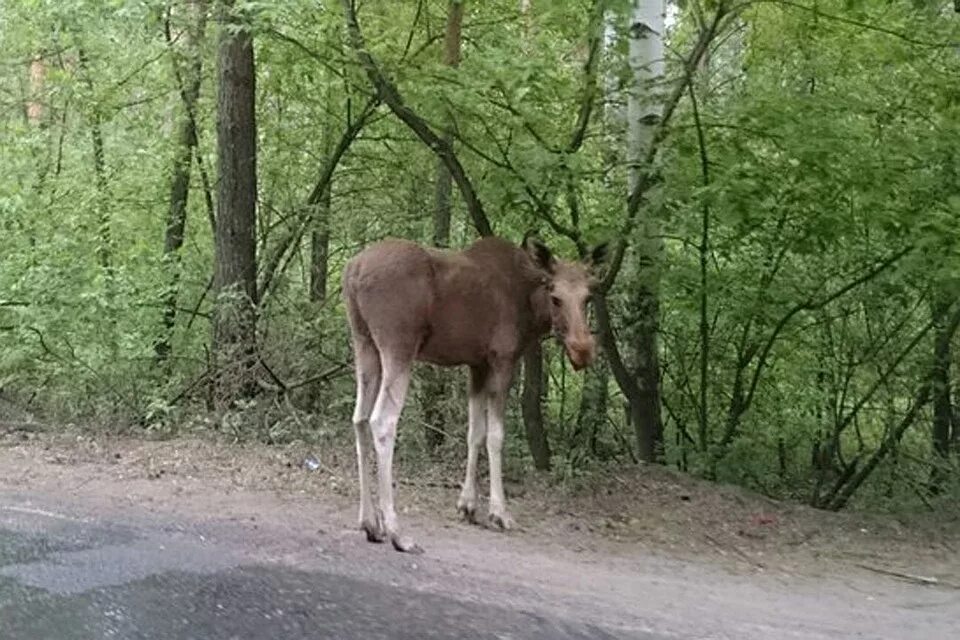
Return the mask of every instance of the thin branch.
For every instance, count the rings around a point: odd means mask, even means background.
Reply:
[[[216,219],[215,206],[213,198],[213,187],[199,147],[194,146],[194,158],[201,178],[201,182],[204,198],[205,208],[212,233],[215,234],[216,230]]]
[[[606,0],[596,0],[592,6],[590,21],[587,59],[584,65],[582,91],[576,124],[567,149],[567,153],[574,153],[582,146],[595,104],[595,99],[597,91],[597,73],[600,56],[603,27],[603,18]]]
[[[914,423],[920,411],[930,399],[935,382],[935,365],[932,365],[920,386],[910,407],[898,425],[889,433],[875,452],[846,484],[836,483],[828,496],[822,502],[828,509],[836,511],[844,508],[850,499],[878,465],[893,449],[895,445],[899,443],[907,429]],[[960,325],[960,305],[954,311],[943,331],[938,337],[938,341],[950,341]]]
[[[480,236],[491,236],[494,232],[472,183],[458,158],[450,141],[437,134],[426,121],[405,104],[397,87],[383,72],[367,48],[359,25],[353,0],[342,0],[349,35],[352,46],[360,62],[377,94],[398,118],[405,124],[432,150],[442,159],[461,192],[473,224]]]
[[[701,451],[706,451],[708,446],[708,374],[709,354],[708,293],[707,293],[708,277],[710,214],[709,204],[705,199],[702,203],[701,236],[698,249],[700,274],[699,327],[700,347],[699,372],[700,376],[699,419],[698,425]],[[699,107],[693,81],[688,86],[697,136],[703,187],[709,187],[710,182],[709,162],[705,136],[700,117]]]
[[[765,362],[779,334],[796,314],[802,311],[809,311],[824,307],[856,288],[870,281],[895,264],[913,250],[913,246],[908,246],[893,254],[871,269],[852,281],[828,294],[819,300],[809,300],[796,306],[783,317],[769,337],[760,354],[757,369],[754,374],[747,397],[747,403],[751,402],[758,383],[759,369]]]
[[[34,326],[24,326],[25,329],[35,334],[38,338],[41,348],[52,357],[57,360],[64,363],[72,362],[77,364],[90,373],[101,382],[107,390],[113,394],[120,403],[130,409],[134,415],[139,414],[139,408],[123,394],[102,374],[84,360],[77,355],[76,351],[69,341],[64,338],[63,340],[70,354],[69,358],[64,357],[51,348],[46,341],[42,332]]]
[[[349,124],[331,154],[324,163],[319,176],[306,201],[304,211],[299,220],[281,240],[274,251],[267,259],[260,288],[263,293],[261,303],[268,298],[274,279],[285,256],[291,247],[298,245],[306,229],[313,219],[315,209],[325,191],[329,186],[336,168],[344,155],[375,112],[378,101],[374,98],[370,98],[359,116]]]
[[[423,0],[418,0],[415,14],[413,19],[411,25],[401,58],[401,63],[405,60],[410,51],[415,33],[423,11]]]
[[[336,66],[330,63],[330,56],[325,56],[311,48],[296,38],[276,29],[266,30],[266,34],[293,46],[326,68],[327,71],[340,78],[345,78],[344,74],[342,70]]]
[[[208,279],[205,288],[199,297],[190,314],[186,327],[187,332],[191,329],[193,322],[196,317],[200,316],[199,309],[208,294],[212,288],[214,281],[214,277],[212,274]]]
[[[855,418],[859,412],[872,398],[879,388],[885,384],[903,361],[919,344],[935,325],[934,321],[930,320],[901,351],[887,369],[875,381],[851,409],[849,413],[837,422],[835,429],[835,437],[841,434]]]
[[[856,563],[856,566],[872,572],[893,577],[910,582],[926,586],[944,585],[938,578],[911,574],[889,570],[861,563]]]
[[[593,296],[593,301],[602,345],[611,370],[619,386],[623,390],[637,388],[634,380],[622,358],[617,347],[617,341],[611,322],[605,292],[599,291]]]
[[[801,312],[814,310],[824,307],[854,289],[871,280],[890,267],[912,251],[913,246],[908,246],[893,254],[871,269],[855,279],[818,300],[812,298],[798,304],[786,312],[778,322],[760,350],[757,365],[755,366],[747,394],[735,413],[730,416],[721,444],[721,448],[729,445],[735,435],[740,416],[750,407],[770,354],[781,333],[795,316]]]
[[[943,42],[937,42],[919,39],[901,31],[851,18],[824,12],[818,5],[808,5],[788,0],[749,0],[740,6],[755,4],[775,4],[794,9],[815,13],[817,17],[868,30],[892,36],[909,43],[921,46],[937,48],[956,48],[960,43],[947,41]]]
[[[343,372],[348,370],[348,363],[340,363],[324,372],[295,383],[290,383],[286,385],[286,392],[318,382],[327,382],[336,377]]]

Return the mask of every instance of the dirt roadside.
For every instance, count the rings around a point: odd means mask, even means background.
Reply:
[[[960,616],[960,529],[955,522],[903,522],[887,517],[824,513],[774,501],[734,488],[712,486],[663,469],[635,468],[571,491],[534,478],[513,486],[509,500],[521,529],[504,535],[456,521],[453,507],[457,495],[453,463],[398,486],[402,521],[428,552],[419,558],[378,551],[391,579],[421,589],[448,590],[454,584],[463,597],[494,601],[504,597],[527,598],[532,606],[573,607],[604,622],[698,637],[765,637],[775,630],[778,637],[903,637],[904,629],[944,635]],[[120,511],[133,506],[166,521],[215,523],[224,537],[255,545],[270,557],[308,567],[324,547],[352,557],[370,550],[354,529],[356,494],[352,450],[325,450],[315,471],[304,469],[303,460],[314,451],[302,445],[275,447],[231,445],[200,439],[152,441],[69,432],[51,434],[16,431],[0,436],[0,491],[28,491],[82,503],[87,508]],[[411,478],[401,464],[399,478]]]

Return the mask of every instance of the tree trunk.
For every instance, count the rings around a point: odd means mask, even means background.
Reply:
[[[523,368],[524,380],[521,402],[523,418],[527,439],[536,469],[541,470],[549,470],[551,453],[544,425],[542,410],[542,397],[544,372],[543,367],[543,355],[541,345],[538,341],[528,349],[524,356],[524,364]]]
[[[332,197],[332,188],[333,174],[323,187],[319,200],[315,205],[316,211],[312,222],[309,294],[310,300],[316,303],[324,303],[327,298],[330,233],[330,217]],[[333,137],[334,129],[329,118],[324,128],[324,158],[330,158],[334,150]],[[332,111],[332,103],[333,91],[328,89],[328,112]]]
[[[938,465],[933,468],[930,480],[931,491],[939,492],[945,479],[943,469],[948,465],[951,448],[951,434],[953,419],[953,409],[950,391],[951,336],[947,334],[948,328],[948,315],[950,308],[949,302],[942,299],[935,302],[932,310],[935,329],[932,382],[933,423],[932,428],[933,449],[938,459]]]
[[[232,2],[224,1],[222,8],[222,27],[219,44],[217,149],[219,174],[215,248],[215,271],[214,286],[218,296],[214,319],[213,341],[216,372],[215,402],[221,407],[239,396],[251,396],[254,390],[253,376],[255,357],[257,289],[256,274],[256,146],[254,49],[250,31],[233,10]]]
[[[449,412],[445,411],[443,400],[447,396],[448,387],[445,374],[435,368],[430,368],[425,373],[423,381],[423,407],[425,427],[424,436],[429,450],[435,450],[443,443],[444,433],[435,427],[446,424]],[[452,176],[444,160],[438,156],[436,163],[435,203],[433,221],[433,245],[442,248],[449,247],[451,222],[453,181]],[[461,52],[461,34],[465,0],[449,0],[443,54],[444,64],[452,68],[459,67]],[[447,145],[453,146],[453,138],[448,128],[441,134]]]
[[[449,246],[450,240],[452,181],[452,177],[446,163],[439,158],[437,160],[433,240],[434,246],[445,247]],[[458,68],[461,57],[462,28],[465,0],[449,0],[444,46],[444,53],[443,58],[444,64],[452,68]],[[449,129],[443,133],[448,144],[453,145],[452,136]]]
[[[571,446],[584,449],[592,456],[597,455],[597,442],[599,433],[605,426],[607,414],[609,371],[604,361],[598,359],[593,366],[584,372],[584,378],[582,396],[577,418],[576,437]]]
[[[331,173],[323,188],[317,203],[311,231],[311,239],[309,297],[314,303],[323,304],[327,299],[331,219],[332,190],[333,174]],[[326,161],[332,157],[336,145],[334,120],[327,116],[323,130],[323,156]],[[334,82],[330,82],[326,92],[326,110],[328,114],[334,113],[336,100],[341,90]],[[339,35],[331,28],[326,37],[331,43],[338,42]],[[346,115],[350,118],[350,96],[348,90],[346,98]]]
[[[522,414],[529,447],[535,462],[535,467],[540,470],[548,470],[550,463],[550,452],[548,444],[542,406],[547,390],[547,382],[543,374],[543,350],[539,344],[524,356],[524,373],[522,393]],[[531,48],[529,43],[533,26],[530,0],[520,0],[518,8],[522,19],[522,50],[525,54]]]
[[[316,205],[318,209],[311,238],[310,300],[314,302],[321,303],[325,302],[327,297],[330,225],[331,187],[329,183],[321,196],[320,202]]]
[[[174,73],[178,80],[183,110],[178,121],[170,188],[170,194],[164,243],[164,257],[168,272],[168,289],[164,292],[163,307],[163,332],[155,345],[155,355],[159,361],[167,361],[171,352],[171,342],[178,306],[181,259],[180,254],[184,239],[193,155],[198,143],[196,116],[196,108],[202,76],[202,55],[200,48],[206,21],[206,0],[193,0],[190,7],[194,14],[187,28],[183,53],[174,53],[173,61]],[[172,41],[168,27],[168,41]]]
[[[95,206],[99,240],[96,252],[98,261],[105,273],[108,298],[112,296],[112,281],[113,277],[111,223],[106,197],[107,183],[104,143],[102,128],[102,120],[99,105],[94,105],[94,110],[90,120],[90,129],[95,179],[98,195]],[[93,81],[89,67],[89,61],[84,47],[78,47],[78,66],[83,75],[88,90],[93,91]]]
[[[635,357],[637,393],[632,395],[630,412],[637,439],[639,459],[646,461],[656,461],[662,452],[663,436],[660,395],[659,338],[659,282],[663,248],[654,211],[647,207],[640,215],[638,227],[636,293],[633,303],[639,315],[635,338]],[[653,142],[654,133],[660,122],[663,101],[656,90],[664,75],[664,47],[663,38],[665,6],[662,0],[648,1],[634,0],[629,27],[629,60],[633,81],[628,98],[627,158],[629,192],[633,193],[644,174],[655,169],[651,166],[644,166],[644,159]]]

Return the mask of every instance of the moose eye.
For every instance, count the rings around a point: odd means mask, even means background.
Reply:
[[[559,307],[563,304],[562,303],[561,299],[557,296],[552,295],[551,298],[551,302],[554,307]]]

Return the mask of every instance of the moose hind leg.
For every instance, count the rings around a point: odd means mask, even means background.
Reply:
[[[359,338],[354,343],[357,390],[357,395],[353,419],[353,424],[355,432],[359,482],[360,489],[359,526],[370,542],[383,542],[385,536],[384,525],[378,511],[374,509],[371,488],[371,461],[374,451],[369,420],[380,388],[381,378],[381,366],[379,353],[370,339]]]
[[[386,534],[396,550],[404,552],[421,553],[423,549],[411,539],[401,535],[394,504],[392,465],[397,426],[405,401],[411,374],[412,358],[392,359],[385,356],[383,360],[382,380],[379,392],[370,421],[377,458],[379,485],[378,496]]]

